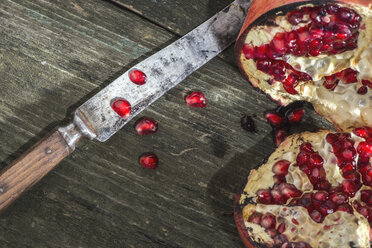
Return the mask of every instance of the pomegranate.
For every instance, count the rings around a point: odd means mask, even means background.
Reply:
[[[235,202],[235,220],[240,234],[247,247],[343,247],[346,243],[352,247],[370,247],[370,241],[369,234],[372,224],[372,153],[370,149],[372,145],[372,133],[370,128],[366,127],[354,128],[350,133],[342,132],[336,133],[324,130],[313,133],[308,132],[292,135],[285,139],[267,161],[255,170],[251,171],[246,183],[237,196]]]
[[[372,9],[366,6],[372,2],[368,0],[345,0],[329,3],[321,1],[280,0],[276,1],[262,0],[254,0],[250,9],[245,23],[236,44],[236,57],[238,65],[244,75],[250,82],[282,105],[287,105],[292,102],[301,100],[312,103],[316,111],[332,122],[338,131],[346,131],[353,127],[372,126],[372,109],[371,105],[372,75]],[[273,126],[278,127],[283,123],[279,115],[266,116]],[[294,112],[287,116],[290,123],[295,123],[302,118],[300,112]],[[346,152],[345,156],[351,156],[350,152]]]

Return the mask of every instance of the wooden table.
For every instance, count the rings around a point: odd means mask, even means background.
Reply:
[[[144,137],[138,136],[133,129],[134,120],[106,143],[85,141],[51,173],[4,212],[0,218],[0,247],[179,247],[242,247],[232,216],[234,195],[251,168],[257,165],[274,150],[270,129],[262,115],[265,110],[274,108],[276,104],[254,89],[243,79],[235,65],[232,46],[164,96],[140,115],[155,118],[160,126],[158,134]],[[1,0],[0,6],[0,162],[2,167],[11,162],[47,132],[67,118],[72,111],[101,88],[137,62],[175,40],[207,19],[232,1],[228,0],[62,0]],[[185,105],[184,97],[191,90],[201,90],[207,95],[208,105],[206,109],[191,109]],[[155,152],[160,158],[160,168],[156,171],[142,169],[138,162],[139,154],[149,151]],[[243,114],[256,115],[255,121],[259,131],[254,134],[244,131],[239,124]],[[304,127],[306,129],[329,125],[318,116],[308,115]]]

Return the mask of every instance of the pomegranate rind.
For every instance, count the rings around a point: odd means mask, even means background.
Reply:
[[[324,4],[324,1],[309,1],[287,0],[272,1],[268,0],[260,1],[254,0],[250,9],[246,20],[241,31],[235,47],[235,55],[238,66],[244,77],[255,87],[267,94],[273,100],[277,102],[281,105],[287,105],[292,102],[298,100],[306,100],[306,97],[301,94],[293,96],[289,94],[281,89],[277,92],[274,90],[266,90],[267,86],[262,83],[263,78],[260,76],[265,73],[258,71],[256,67],[253,68],[251,64],[247,63],[248,59],[245,58],[243,50],[248,34],[253,27],[264,25],[269,22],[276,13],[283,15],[301,6],[311,4],[315,5]],[[337,131],[344,131],[353,127],[368,126],[372,126],[371,118],[368,113],[372,113],[371,109],[367,107],[360,116],[360,118],[354,118],[352,119],[346,118],[342,120],[334,116],[335,110],[330,108],[327,103],[318,103],[314,105],[315,111],[333,123]],[[347,7],[351,4],[356,4],[355,6],[359,8],[372,8],[372,3],[368,0],[356,0],[352,1],[334,1],[337,3],[347,3]],[[301,90],[308,90],[300,85],[295,89],[301,88]],[[356,112],[351,109],[352,112]]]

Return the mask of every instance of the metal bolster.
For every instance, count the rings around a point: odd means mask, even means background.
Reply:
[[[58,130],[62,135],[71,150],[75,150],[76,145],[79,140],[83,137],[86,137],[92,140],[93,139],[97,137],[96,133],[95,133],[93,128],[91,127],[83,114],[78,110],[76,110],[73,115],[73,119],[72,123],[68,124],[67,126],[58,128]]]

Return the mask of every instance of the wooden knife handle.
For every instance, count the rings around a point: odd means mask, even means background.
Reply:
[[[2,211],[21,195],[24,192],[36,183],[50,171],[62,160],[69,155],[72,151],[59,131],[55,131],[44,138],[33,146],[19,158],[5,168],[0,173],[0,211]]]

